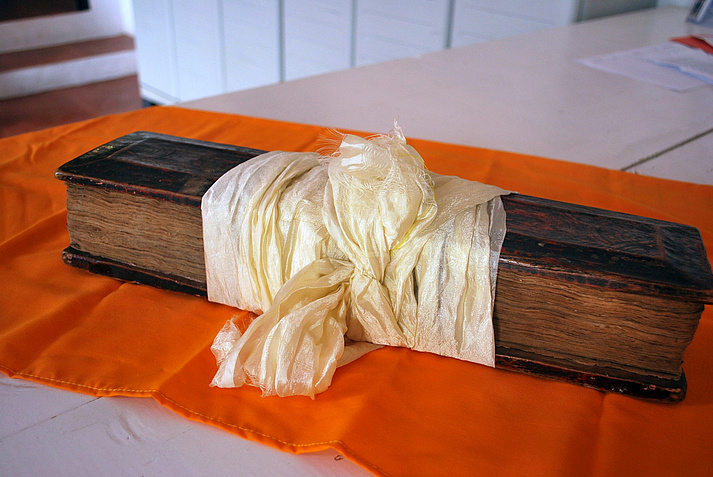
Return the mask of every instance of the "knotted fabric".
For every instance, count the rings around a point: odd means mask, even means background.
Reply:
[[[212,348],[220,366],[212,385],[232,388],[246,383],[260,387],[265,395],[314,395],[327,389],[337,367],[380,345],[407,347],[493,366],[495,355],[492,315],[498,259],[505,232],[505,214],[499,196],[507,192],[497,187],[428,172],[420,155],[408,145],[398,125],[390,134],[367,139],[345,134],[336,153],[328,157],[315,153],[272,152],[258,156],[224,174],[202,199],[204,245],[209,300],[259,313],[243,335],[231,321],[218,334]]]

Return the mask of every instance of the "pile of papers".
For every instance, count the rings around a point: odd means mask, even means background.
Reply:
[[[617,74],[680,92],[700,87],[709,84],[713,84],[713,35],[700,35],[684,38],[675,38],[672,42],[630,50],[611,53],[576,60],[580,63],[590,67]]]

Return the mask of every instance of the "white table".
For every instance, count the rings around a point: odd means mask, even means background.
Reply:
[[[686,35],[693,27],[685,23],[686,8],[662,8],[619,16],[428,54],[418,58],[407,58],[184,103],[186,107],[326,126],[387,133],[396,117],[409,137],[523,153],[699,183],[713,184],[710,147],[713,135],[713,85],[680,93],[576,64],[575,59],[662,43],[673,37]],[[699,147],[687,141],[701,134]],[[687,144],[686,150],[676,151],[681,144]]]
[[[282,452],[261,444],[245,440],[214,427],[188,420],[163,407],[153,399],[123,397],[101,398],[55,389],[19,379],[12,379],[0,372],[0,473],[3,477],[18,476],[182,476],[242,475],[257,476],[366,476],[370,474],[334,451],[297,455]]]
[[[683,9],[660,9],[613,18],[427,55],[418,59],[405,59],[188,103],[188,107],[368,131],[388,131],[394,117],[398,117],[408,136],[526,153],[620,169],[650,157],[654,158],[636,167],[644,173],[713,184],[710,154],[713,142],[713,88],[707,87],[686,93],[676,93],[574,64],[576,58],[652,44],[686,33]],[[338,455],[336,451],[296,456],[241,439],[220,430],[186,420],[147,398],[96,398],[11,379],[0,373],[0,475],[318,475],[365,475],[365,471]]]

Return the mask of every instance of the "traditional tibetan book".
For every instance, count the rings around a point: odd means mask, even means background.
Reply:
[[[713,304],[713,276],[698,229],[689,226],[512,193],[502,198],[507,215],[507,232],[500,255],[493,321],[495,333],[496,367],[562,380],[598,389],[652,400],[675,402],[685,399],[686,381],[682,368],[684,353],[693,337],[705,304]],[[118,279],[205,296],[206,280],[202,232],[201,197],[227,171],[264,151],[139,131],[107,143],[59,167],[55,176],[67,184],[67,224],[71,242],[61,255],[67,264]]]

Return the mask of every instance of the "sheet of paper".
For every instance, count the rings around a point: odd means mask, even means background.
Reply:
[[[671,68],[652,63],[648,58],[654,57],[658,54],[666,54],[669,44],[649,46],[631,50],[621,51],[575,60],[580,63],[587,66],[669,89],[680,92],[686,91],[706,85],[704,81],[682,73]],[[671,43],[682,48],[686,46]]]
[[[708,83],[713,84],[713,55],[707,53],[701,50],[687,47],[677,43],[669,43],[644,54],[642,58],[654,64],[670,68]]]

